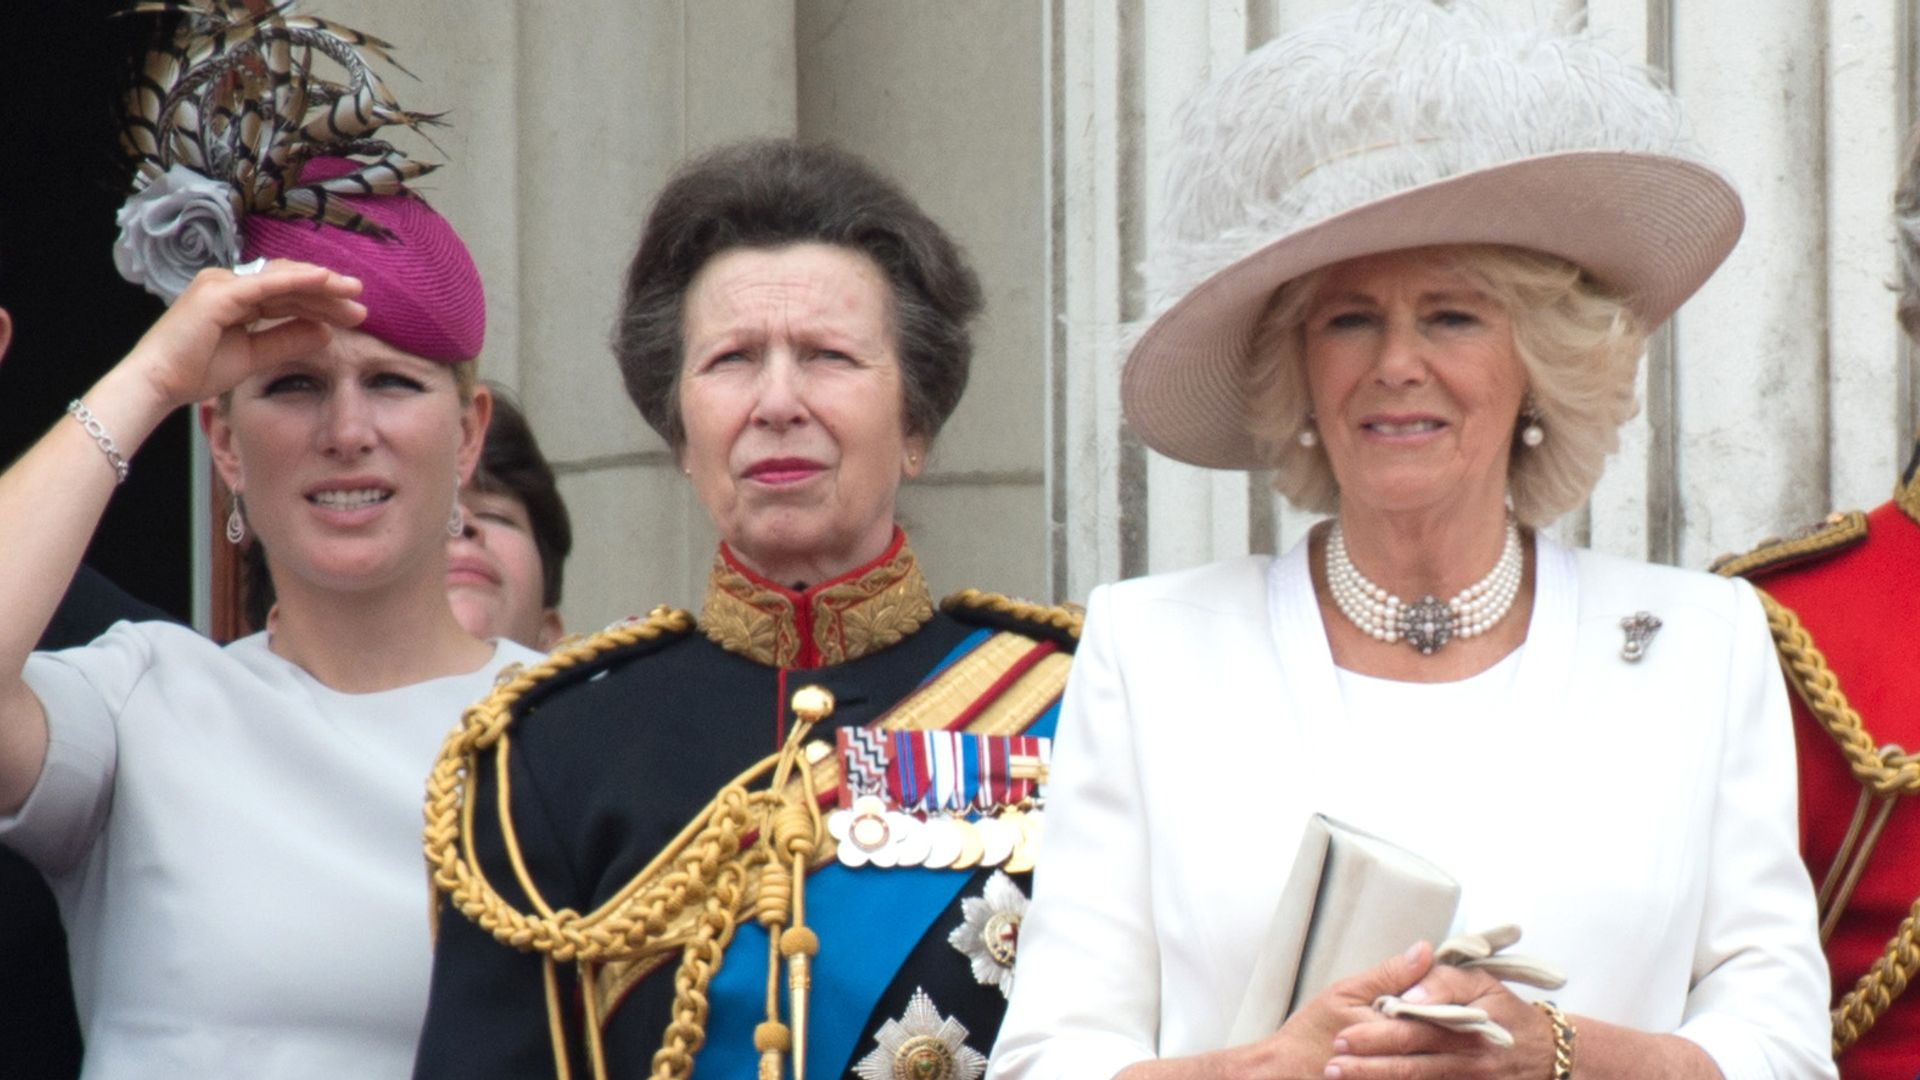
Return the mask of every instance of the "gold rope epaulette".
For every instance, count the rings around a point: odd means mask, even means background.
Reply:
[[[1077,605],[1045,605],[968,587],[941,600],[941,610],[963,621],[986,622],[1001,628],[1031,628],[1041,636],[1056,639],[1070,648],[1080,639],[1085,611]]]
[[[1920,758],[1893,745],[1879,745],[1840,687],[1838,678],[1794,611],[1757,589],[1781,663],[1791,686],[1846,759],[1851,774],[1862,789],[1856,812],[1817,893],[1822,941],[1830,936],[1852,895],[1897,800],[1920,793]],[[1876,1022],[1920,970],[1920,903],[1918,899],[1874,964],[1832,1009],[1832,1050],[1836,1055],[1858,1041]]]
[[[435,890],[451,893],[468,877],[458,855],[466,784],[477,754],[496,745],[514,719],[514,708],[529,694],[544,688],[547,683],[593,668],[611,654],[642,643],[662,643],[691,633],[696,626],[690,613],[660,605],[643,618],[624,621],[599,632],[562,640],[545,658],[530,665],[516,663],[503,667],[489,696],[465,710],[460,724],[444,741],[429,778],[425,814],[427,822],[422,839]]]
[[[1724,555],[1714,560],[1710,568],[1714,573],[1729,577],[1750,577],[1845,549],[1866,539],[1868,530],[1866,515],[1859,511],[1832,513],[1821,522],[1786,537],[1770,538],[1744,554]]]
[[[833,843],[825,830],[820,793],[837,785],[839,764],[829,743],[808,743],[807,734],[832,708],[803,709],[801,697],[822,692],[805,686],[793,698],[798,723],[781,750],[739,774],[645,867],[592,912],[555,909],[542,898],[525,864],[510,813],[510,727],[516,705],[544,682],[629,646],[693,631],[692,616],[661,609],[642,622],[615,627],[515,673],[464,715],[461,727],[446,742],[429,778],[425,848],[434,886],[460,914],[504,945],[542,955],[556,1076],[570,1076],[555,964],[577,964],[585,995],[584,1025],[595,1078],[606,1076],[598,1029],[628,988],[653,971],[675,964],[670,1019],[648,1074],[658,1080],[687,1077],[705,1036],[708,986],[738,925],[750,918],[769,927],[774,968],[784,964],[804,970],[819,944],[801,921],[805,873],[833,858]],[[1022,729],[1062,691],[1070,650],[1017,632],[1002,632],[972,650],[877,721],[881,728],[937,726],[991,687],[999,691],[984,710],[976,708],[968,730],[1002,734]],[[489,881],[476,851],[471,779],[484,767],[495,771],[497,824],[509,864],[531,910],[518,910]],[[1061,635],[1078,631],[1077,614],[980,595],[977,605],[1026,612],[1026,620]],[[775,1022],[771,1017],[754,1032],[764,1065],[786,1051],[802,1054],[803,1029]],[[1009,670],[1025,671],[1010,685],[1000,685]]]
[[[530,694],[541,694],[566,682],[591,675],[605,664],[624,658],[636,645],[658,647],[696,631],[697,621],[685,610],[658,605],[642,617],[628,618],[593,633],[569,633],[554,643],[545,659],[531,665],[519,662],[507,664],[496,674],[494,689],[488,698],[468,709],[485,706],[526,675],[534,684],[513,693],[508,706],[522,703]],[[512,723],[510,711],[503,722]]]
[[[451,892],[459,877],[457,852],[460,836],[462,806],[471,758],[496,744],[513,721],[515,707],[530,694],[547,689],[552,684],[594,669],[611,655],[641,643],[662,643],[692,632],[695,620],[685,611],[659,605],[642,618],[626,620],[591,635],[567,635],[543,659],[532,664],[514,663],[502,667],[488,696],[465,710],[460,724],[444,741],[428,781],[423,840],[433,893]],[[437,939],[438,900],[430,905],[430,928]]]
[[[561,1010],[554,963],[575,961],[585,966],[616,959],[681,958],[667,1048],[655,1058],[653,1075],[685,1077],[702,1037],[705,1018],[704,983],[731,938],[750,863],[792,853],[804,861],[823,832],[813,800],[783,800],[769,792],[748,793],[747,784],[773,770],[782,789],[805,724],[798,726],[787,750],[738,776],[641,874],[596,911],[555,910],[543,900],[526,867],[510,816],[509,745],[506,735],[517,702],[545,681],[627,647],[690,634],[695,620],[687,612],[657,608],[644,619],[616,625],[520,670],[464,714],[460,727],[447,738],[429,776],[424,844],[433,886],[463,916],[504,945],[544,954],[546,993],[558,1077],[571,1074],[558,1027]],[[467,790],[489,750],[498,788],[498,823],[513,872],[533,911],[518,911],[489,883],[473,844],[475,810]],[[605,1076],[598,1047],[598,1018],[589,1014],[586,1025],[596,1076]],[[761,826],[772,826],[748,858],[740,857],[749,837]],[[667,936],[669,922],[680,923],[685,935]]]

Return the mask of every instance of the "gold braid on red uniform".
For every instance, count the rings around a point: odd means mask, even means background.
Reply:
[[[1757,589],[1788,681],[1843,753],[1853,777],[1862,785],[1862,797],[1835,861],[1822,884],[1819,897],[1823,941],[1847,903],[1897,799],[1920,793],[1920,758],[1894,747],[1880,747],[1866,730],[1858,712],[1851,707],[1827,661],[1793,611]],[[1833,1050],[1836,1055],[1860,1039],[1905,990],[1920,966],[1920,899],[1916,901],[1881,955],[1832,1010]]]

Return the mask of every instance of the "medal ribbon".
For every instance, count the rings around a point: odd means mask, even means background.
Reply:
[[[888,791],[887,776],[889,756],[885,732],[861,728],[840,728],[835,733],[837,753],[842,765],[837,792],[840,809],[849,808],[855,798],[864,795],[883,795]]]
[[[1036,768],[1050,762],[1050,738],[1026,736],[985,736],[943,731],[877,731],[841,729],[837,734],[838,749],[843,764],[840,803],[843,809],[861,794],[882,794],[890,808],[924,813],[977,811],[984,814],[1030,801],[1037,789]],[[1015,776],[1015,760],[1019,760],[1021,776]]]

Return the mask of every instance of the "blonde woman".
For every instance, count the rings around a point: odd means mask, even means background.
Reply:
[[[1561,547],[1538,530],[1585,499],[1632,408],[1633,370],[1645,339],[1706,279],[1738,238],[1743,211],[1729,183],[1691,157],[1673,97],[1587,39],[1502,29],[1477,5],[1378,0],[1325,18],[1258,50],[1195,99],[1180,134],[1168,230],[1150,274],[1163,299],[1128,360],[1122,391],[1129,422],[1151,448],[1200,466],[1273,469],[1284,496],[1333,517],[1290,551],[1096,589],[1064,706],[1049,803],[1049,841],[1022,936],[1019,981],[994,1056],[998,1078],[1231,1077],[1815,1080],[1832,1076],[1812,890],[1796,856],[1792,745],[1786,702],[1758,600],[1746,585]],[[1385,962],[1311,997],[1272,1033],[1228,1037],[1276,914],[1301,822],[1319,811],[1414,850],[1460,882],[1455,932],[1520,925],[1527,950],[1567,972],[1555,996],[1436,961],[1430,943],[1392,942]],[[1465,1008],[1504,1031],[1508,1043],[1408,1016],[1383,999]]]

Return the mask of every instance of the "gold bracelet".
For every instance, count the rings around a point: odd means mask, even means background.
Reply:
[[[1550,1001],[1534,1001],[1533,1005],[1544,1014],[1553,1028],[1553,1058],[1549,1080],[1572,1080],[1575,1043],[1577,1035],[1575,1026],[1562,1010]]]

